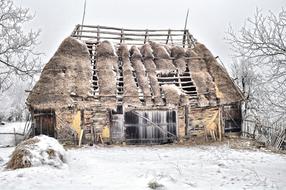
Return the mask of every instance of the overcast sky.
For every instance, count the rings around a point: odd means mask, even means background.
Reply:
[[[195,38],[206,45],[212,51],[215,56],[218,54],[227,66],[231,61],[231,52],[228,45],[224,39],[227,30],[231,24],[235,30],[242,26],[246,18],[253,16],[256,8],[277,13],[282,7],[286,8],[286,0],[144,0],[140,1],[132,0],[87,0],[87,4],[85,24],[96,25],[114,26],[128,28],[162,28],[183,29],[186,14],[188,7],[190,10],[188,27]],[[40,38],[40,43],[39,50],[45,53],[42,61],[46,62],[50,59],[63,39],[70,35],[76,24],[81,23],[84,0],[15,0],[15,4],[30,8],[31,12],[35,13],[35,18],[29,27],[35,29],[40,28],[42,31]]]

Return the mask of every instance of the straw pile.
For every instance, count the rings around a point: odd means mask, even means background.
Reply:
[[[114,51],[114,48],[112,44],[108,41],[104,41],[98,45],[97,48],[97,56],[96,58],[98,79],[99,91],[100,99],[103,103],[106,108],[115,109],[116,107],[116,96],[117,92],[116,81],[117,61],[117,57]]]
[[[152,46],[153,53],[155,57],[155,62],[157,70],[157,73],[166,74],[173,73],[171,72],[176,72],[176,68],[173,64],[173,62],[170,57],[170,55],[167,51],[165,47],[154,42],[150,42],[151,48]]]
[[[133,76],[133,69],[130,62],[129,57],[129,52],[127,46],[122,44],[123,45],[120,45],[117,51],[117,55],[122,58],[121,59],[123,66],[123,80],[124,84],[123,88],[124,88],[123,100],[124,104],[129,105],[141,105],[141,103],[139,99],[137,86]]]
[[[156,74],[156,66],[153,60],[152,48],[151,47],[149,44],[144,44],[141,49],[141,53],[143,57],[144,65],[146,69],[150,83],[151,88],[154,100],[154,103],[157,105],[163,105],[163,102],[161,96],[160,88]]]
[[[138,83],[139,87],[142,89],[144,97],[145,103],[147,105],[152,105],[151,92],[149,83],[148,78],[146,75],[145,67],[144,66],[142,62],[142,56],[139,50],[136,46],[132,46],[130,50],[131,57],[131,61],[132,65],[135,70]]]
[[[15,170],[15,169],[31,167],[45,165],[49,165],[55,167],[61,167],[66,161],[65,151],[62,145],[59,144],[57,140],[53,139],[53,138],[42,135],[24,141],[17,146],[13,152],[10,159],[6,165],[6,169],[8,169]]]
[[[72,93],[75,96],[85,98],[90,95],[91,80],[91,68],[88,50],[85,44],[80,41],[70,37],[68,37],[63,41],[54,55],[50,60],[45,66],[42,72],[39,80],[34,87],[29,95],[27,99],[27,104],[36,109],[41,109],[62,108],[66,107],[73,106],[74,102],[71,96]]]

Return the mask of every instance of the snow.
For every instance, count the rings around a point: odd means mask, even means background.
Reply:
[[[30,154],[26,154],[22,159],[30,162],[32,167],[37,166],[45,165],[49,165],[55,167],[60,167],[64,165],[64,161],[66,160],[66,152],[62,145],[55,139],[44,135],[40,135],[42,136],[37,136],[29,140],[39,140],[39,141],[33,144],[26,144],[24,145],[20,144],[16,149],[25,149]],[[50,155],[48,154],[48,150],[49,151],[51,150],[54,152]]]
[[[15,144],[15,135],[13,134],[1,134],[2,133],[14,133],[14,128],[16,133],[23,134],[25,129],[25,122],[13,122],[11,123],[5,123],[5,125],[0,125],[0,143],[0,147],[3,146],[14,146]],[[17,142],[20,142],[23,138],[23,136],[21,136],[17,135],[16,137]]]
[[[25,126],[25,122],[11,122],[13,123],[6,122],[5,125],[1,125],[0,128],[0,133],[3,132],[8,132],[13,133],[14,131],[14,127],[16,132],[17,133],[23,133],[24,131]]]
[[[148,184],[155,182],[162,185],[161,189],[178,189],[182,190],[187,189],[285,189],[286,185],[286,156],[281,154],[275,154],[270,152],[260,151],[231,149],[228,145],[204,146],[168,146],[161,146],[137,147],[133,146],[117,147],[93,147],[70,149],[67,151],[68,159],[68,166],[60,169],[46,166],[28,168],[11,171],[7,171],[0,169],[0,190],[17,189],[39,189],[43,190],[58,189],[70,190],[77,189],[102,189],[107,190],[120,189],[129,189],[136,190],[149,189]],[[14,148],[2,148],[0,151],[0,155],[6,162]]]

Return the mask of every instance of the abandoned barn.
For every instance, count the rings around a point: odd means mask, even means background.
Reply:
[[[203,44],[199,43],[187,30],[150,30],[128,29],[100,26],[77,25],[71,35],[63,41],[54,55],[44,67],[39,80],[30,93],[27,99],[27,103],[33,119],[33,135],[44,134],[55,137],[62,141],[75,141],[82,140],[87,143],[94,143],[99,142],[137,144],[179,142],[189,139],[204,138],[208,137],[214,140],[221,140],[226,132],[239,132],[241,128],[241,103],[243,96],[228,74],[226,70]]]

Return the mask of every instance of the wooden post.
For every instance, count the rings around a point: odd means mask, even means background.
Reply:
[[[82,143],[83,133],[83,129],[81,129],[80,134],[79,141],[79,145],[80,147]]]
[[[101,27],[97,26],[97,42],[101,41],[100,40],[100,28]]]
[[[144,41],[144,45],[147,41],[148,33],[148,29],[146,29]]]
[[[187,15],[186,16],[184,29],[183,40],[183,48],[185,48],[185,44],[187,32],[187,25],[188,21],[189,9],[187,11]]]
[[[191,42],[190,37],[189,30],[187,30],[187,34],[186,39],[187,37],[188,48],[191,48],[192,43]]]
[[[219,141],[222,141],[222,132],[221,119],[221,107],[219,107],[218,120],[218,125],[219,137]]]
[[[120,44],[123,42],[125,42],[124,37],[124,29],[122,27],[121,31]]]
[[[189,120],[189,107],[187,104],[185,107],[185,133],[186,137],[188,134]]]
[[[169,28],[168,33],[166,43],[167,45],[171,34],[171,30]]]
[[[96,143],[95,142],[95,137],[94,130],[94,126],[91,126],[91,132],[92,144]]]
[[[15,146],[17,146],[17,144],[16,131],[14,127],[14,134]]]

